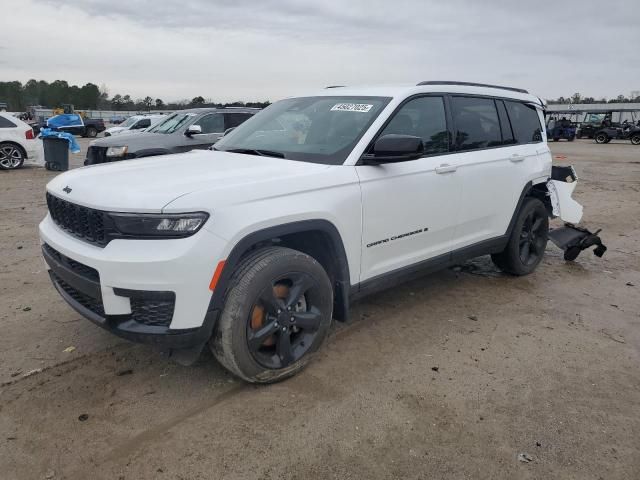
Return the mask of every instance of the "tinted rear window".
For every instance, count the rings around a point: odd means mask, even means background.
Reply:
[[[510,101],[505,101],[506,106],[517,143],[521,144],[542,142],[542,128],[538,114],[535,107],[518,102]]]
[[[455,145],[457,150],[471,150],[498,146],[502,144],[500,125],[494,101],[494,99],[473,97],[454,97],[451,98],[453,120],[456,129],[455,140]]]
[[[0,116],[0,128],[15,128],[16,126],[17,125],[13,123],[9,120],[4,117]]]

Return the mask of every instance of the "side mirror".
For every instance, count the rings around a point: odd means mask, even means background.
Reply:
[[[389,134],[381,137],[375,142],[373,150],[373,155],[366,155],[364,158],[366,164],[376,165],[411,160],[419,158],[424,154],[424,147],[422,139],[416,136],[395,134]]]
[[[223,134],[223,138],[225,136],[236,128],[237,127],[229,127],[231,128],[226,129]]]
[[[202,128],[198,125],[190,125],[185,132],[186,137],[191,137],[192,135],[201,134],[202,132]]]

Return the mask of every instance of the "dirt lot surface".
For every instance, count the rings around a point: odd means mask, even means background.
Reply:
[[[5,479],[392,479],[640,479],[640,149],[627,142],[598,145],[585,141],[552,144],[556,164],[574,164],[581,178],[575,196],[585,206],[585,226],[602,229],[609,250],[602,260],[586,252],[573,264],[563,262],[561,252],[549,244],[545,260],[534,274],[517,279],[500,274],[485,257],[399,287],[353,305],[351,324],[335,325],[332,336],[307,371],[278,385],[255,387],[233,379],[208,355],[193,367],[181,367],[166,360],[149,347],[127,343],[103,331],[72,311],[51,287],[39,250],[37,223],[45,216],[44,184],[56,174],[34,167],[0,174],[0,478]],[[80,165],[84,155],[75,155],[71,164]]]

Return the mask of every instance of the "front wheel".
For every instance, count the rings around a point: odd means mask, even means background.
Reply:
[[[538,198],[527,197],[523,203],[506,247],[501,253],[492,254],[491,258],[495,265],[503,271],[510,274],[518,276],[526,275],[534,271],[543,258],[548,238],[548,228],[549,223],[547,210],[542,202]]]
[[[640,145],[640,134],[636,134],[632,136],[630,140],[633,145]]]
[[[600,133],[594,136],[596,143],[601,144],[608,143],[609,139],[607,135],[603,133]]]
[[[225,304],[210,346],[215,357],[225,368],[246,381],[254,383],[272,383],[294,375],[304,368],[321,345],[328,334],[332,316],[333,295],[331,282],[322,266],[310,256],[295,250],[279,247],[267,247],[247,255],[234,272],[226,295]]]

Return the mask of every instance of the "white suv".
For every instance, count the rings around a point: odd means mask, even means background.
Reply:
[[[43,157],[43,150],[42,141],[34,135],[32,127],[15,117],[7,113],[0,112],[0,170],[10,170],[22,167],[26,159],[40,161]]]
[[[143,131],[163,119],[168,117],[164,115],[133,115],[125,120],[124,122],[119,125],[111,127],[105,130],[104,135],[105,137],[126,133],[134,133]]]
[[[580,221],[581,207],[570,198],[571,189],[552,179],[552,160],[543,126],[543,102],[521,89],[457,82],[424,82],[411,87],[328,88],[314,95],[278,101],[225,136],[210,150],[78,169],[59,175],[46,186],[49,213],[39,226],[44,252],[54,286],[69,304],[84,316],[115,334],[134,341],[164,345],[183,363],[195,360],[207,342],[218,360],[233,373],[250,382],[272,382],[299,372],[326,338],[331,319],[347,320],[350,301],[404,279],[488,253],[500,269],[516,276],[531,273],[542,259],[547,242],[549,217],[558,215],[571,222]],[[560,174],[575,181],[570,168]]]

